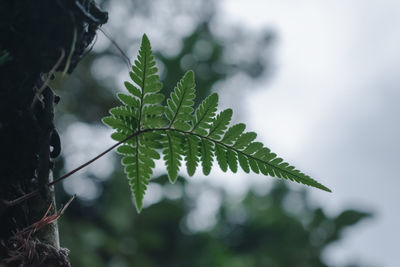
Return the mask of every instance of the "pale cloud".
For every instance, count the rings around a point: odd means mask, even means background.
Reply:
[[[256,28],[272,27],[278,35],[276,60],[277,70],[272,80],[259,81],[256,92],[252,91],[247,100],[239,109],[247,110],[251,128],[260,133],[260,139],[266,142],[277,153],[303,170],[310,170],[313,176],[335,190],[331,195],[313,190],[314,199],[323,204],[331,214],[349,207],[354,207],[375,212],[376,218],[364,223],[350,231],[346,239],[329,250],[326,256],[329,261],[336,264],[352,259],[360,259],[369,266],[398,266],[398,242],[400,235],[395,229],[400,225],[400,216],[397,211],[400,198],[398,193],[399,181],[396,167],[400,159],[400,146],[397,139],[400,134],[398,123],[400,89],[400,49],[400,2],[396,1],[253,1],[224,1],[222,7],[225,13],[224,17],[234,23]]]

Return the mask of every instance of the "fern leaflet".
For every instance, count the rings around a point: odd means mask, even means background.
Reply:
[[[178,83],[167,102],[167,107],[165,110],[165,115],[170,122],[169,127],[173,127],[185,131],[190,130],[191,127],[189,123],[192,119],[192,115],[195,95],[195,90],[194,75],[193,71],[188,71]]]

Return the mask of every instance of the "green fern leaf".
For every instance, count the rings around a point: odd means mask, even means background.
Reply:
[[[162,106],[146,106],[143,108],[143,112],[150,116],[155,116],[162,117],[164,113],[165,108]]]
[[[209,129],[211,123],[214,117],[217,110],[218,100],[218,95],[215,93],[213,93],[204,100],[198,107],[195,112],[195,116],[193,117],[192,124],[193,125],[192,132],[196,133],[202,136],[206,136],[208,134],[207,129]]]
[[[152,54],[150,43],[146,35],[143,35],[142,41],[138,56],[130,74],[133,84],[125,81],[124,85],[130,94],[119,93],[117,95],[123,106],[110,109],[111,116],[103,118],[103,122],[117,131],[112,134],[112,138],[120,142],[126,140],[124,145],[121,146],[116,150],[123,155],[122,161],[135,199],[138,211],[142,210],[142,203],[148,182],[155,166],[154,159],[158,159],[159,155],[156,149],[160,148],[160,144],[155,139],[150,137],[154,133],[145,132],[138,134],[141,130],[165,125],[166,121],[162,116],[165,108],[160,105],[164,98],[164,95],[158,93],[162,87],[158,76],[154,58]]]
[[[249,157],[248,160],[249,165],[252,171],[257,174],[260,172],[259,169],[257,162],[255,159]],[[268,175],[267,173],[266,175]]]
[[[161,103],[164,99],[164,95],[157,93],[162,89],[162,85],[157,74],[157,70],[150,43],[146,35],[143,35],[142,41],[137,60],[135,60],[135,64],[132,68],[132,72],[129,73],[132,80],[138,87],[130,86],[128,82],[124,84],[130,92],[135,96],[139,98],[139,119],[138,117],[139,127],[142,127],[146,129],[158,126],[162,124],[154,113],[159,114],[160,106]]]
[[[143,102],[145,104],[160,104],[164,99],[164,95],[160,94],[148,94],[144,97]],[[149,106],[145,106],[149,109]],[[145,110],[144,111],[145,113]]]
[[[195,94],[195,88],[194,75],[193,71],[187,71],[184,76],[178,83],[174,90],[171,94],[169,99],[167,99],[167,107],[165,111],[165,115],[170,122],[170,127],[181,130],[186,131],[190,130],[191,126],[188,122],[192,120],[192,116]]]
[[[237,171],[237,166],[238,168],[237,161],[237,156],[236,151],[232,150],[233,149],[228,149],[227,152],[226,156],[228,165],[230,169],[233,173],[236,173]]]
[[[257,136],[257,134],[253,132],[248,132],[243,134],[237,139],[237,140],[233,147],[240,150],[248,146]]]
[[[226,153],[226,148],[220,144],[218,143],[216,143],[215,149],[215,153],[217,161],[222,171],[226,173],[228,165]]]
[[[200,140],[197,136],[188,134],[186,134],[185,151],[184,149],[186,165],[189,176],[193,176],[199,162],[199,156],[200,151],[199,144]]]
[[[130,132],[135,131],[137,126],[137,122],[135,118],[123,117],[110,116],[108,117],[103,118],[103,123],[109,126],[117,131],[117,132],[126,134],[126,138]]]
[[[160,149],[164,148],[163,141],[165,139],[165,135],[162,133],[154,131],[151,131],[147,132],[143,132],[139,135],[141,135],[145,134],[146,142],[146,144],[150,147],[154,149]]]
[[[125,94],[119,93],[117,95],[120,101],[127,106],[134,108],[140,108],[140,100],[136,98]]]
[[[235,142],[245,129],[245,124],[241,123],[239,123],[229,128],[227,132],[225,134],[222,140],[222,143],[229,145]]]
[[[133,111],[136,110],[126,106],[121,106],[119,107],[115,107],[110,109],[109,112],[111,115],[117,118],[127,118],[132,117],[137,118],[136,114],[137,113]]]
[[[148,117],[144,117],[142,121],[144,126],[145,124],[146,126],[146,128],[151,129],[160,127],[166,124],[167,122],[167,120],[165,118],[156,116],[146,116]]]
[[[178,172],[181,165],[182,156],[183,152],[181,142],[182,144],[182,138],[179,133],[169,131],[167,132],[166,133],[165,143],[165,147],[163,151],[164,157],[168,173],[168,176],[171,183],[175,183],[177,179],[178,175]]]
[[[127,130],[129,131],[129,128],[124,128],[126,127],[124,122],[117,118],[109,116],[110,117],[105,117],[102,119],[103,123],[107,125],[116,130],[122,130],[120,131]]]
[[[136,145],[135,149],[136,149],[134,156],[136,157],[134,164],[128,165],[125,169],[128,176],[129,182],[133,191],[135,197],[137,210],[140,212],[142,208],[144,195],[154,167],[155,167],[154,159],[158,159],[159,157],[158,152],[149,146],[149,143],[145,139],[145,135],[135,137],[137,138]]]
[[[232,109],[227,109],[222,112],[216,116],[212,123],[208,136],[210,138],[217,141],[221,139],[231,120],[232,116]]]
[[[227,109],[216,115],[218,104],[218,94],[211,94],[194,110],[195,86],[194,73],[189,70],[177,84],[167,101],[165,107],[161,105],[165,95],[158,93],[162,88],[148,38],[144,34],[138,56],[129,75],[134,83],[126,82],[124,84],[129,94],[116,94],[123,105],[110,109],[110,116],[103,118],[103,123],[115,130],[110,137],[121,144],[116,151],[122,155],[122,163],[135,199],[137,210],[141,211],[143,204],[143,198],[150,178],[155,167],[155,161],[161,157],[158,151],[162,151],[170,183],[176,182],[181,164],[182,159],[184,158],[188,175],[193,176],[200,162],[204,174],[208,175],[212,170],[214,156],[222,171],[226,172],[228,168],[234,173],[238,171],[239,167],[246,173],[252,172],[280,178],[286,179],[328,191],[329,189],[298,170],[273,153],[260,142],[253,141],[258,137],[255,132],[244,132],[246,124],[240,123],[228,128],[230,122],[232,118],[232,109]]]
[[[255,152],[261,149],[262,147],[263,149],[263,144],[259,142],[254,142],[250,144],[243,152],[248,155],[252,155]]]
[[[213,159],[214,143],[208,140],[209,139],[202,138],[201,141],[201,154],[200,152],[202,165],[203,172],[206,176],[207,175],[210,173],[212,167]]]
[[[241,167],[244,171],[244,172],[248,173],[250,172],[248,158],[244,155],[242,153],[238,153],[238,160]]]
[[[126,137],[126,135],[118,132],[115,132],[111,134],[111,138],[116,141],[123,141]]]
[[[139,99],[141,98],[141,94],[142,95],[140,90],[132,84],[126,81],[125,80],[124,84],[129,93],[131,93],[131,94]]]
[[[136,153],[136,152],[135,148],[129,145],[122,145],[117,148],[117,152],[121,154],[126,156],[131,155],[135,155]]]

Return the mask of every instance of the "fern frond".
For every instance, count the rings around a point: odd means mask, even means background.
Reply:
[[[154,133],[146,132],[139,133],[145,129],[159,127],[165,124],[165,119],[161,116],[164,112],[164,108],[160,105],[164,98],[163,94],[158,93],[162,88],[157,71],[154,58],[152,54],[150,43],[146,35],[143,35],[138,57],[134,62],[130,76],[133,83],[125,82],[124,84],[129,94],[120,93],[116,95],[123,105],[119,107],[112,108],[110,111],[111,116],[103,118],[104,123],[117,131],[112,134],[113,139],[120,142],[126,140],[124,145],[120,146],[117,151],[123,155],[122,161],[134,196],[136,201],[136,207],[139,212],[142,208],[142,203],[148,182],[152,173],[152,169],[155,167],[154,160],[160,157],[156,149],[160,148],[160,144],[154,140],[161,137],[154,138]]]
[[[131,189],[135,197],[137,211],[140,212],[142,208],[144,195],[152,173],[155,166],[154,159],[159,159],[160,157],[158,153],[155,149],[154,144],[148,140],[149,139],[145,134],[135,136],[135,141],[129,145],[123,145],[119,147],[117,151],[123,155],[122,164],[125,165],[125,172],[127,175]]]
[[[137,60],[135,60],[130,73],[130,77],[136,86],[128,82],[124,82],[127,89],[131,94],[129,103],[125,103],[129,99],[126,95],[123,100],[120,93],[118,96],[126,105],[135,104],[134,108],[137,108],[139,112],[138,123],[139,130],[140,128],[146,129],[161,126],[164,122],[159,117],[162,113],[163,109],[160,105],[164,99],[164,94],[157,93],[162,89],[162,84],[159,80],[159,76],[157,75],[157,71],[155,60],[152,52],[150,43],[146,35],[143,35],[142,41]],[[138,100],[133,102],[132,98]]]
[[[204,174],[208,175],[212,169],[214,156],[222,171],[230,170],[235,173],[240,168],[247,173],[252,172],[290,180],[331,192],[329,189],[287,163],[273,153],[260,142],[255,141],[257,134],[253,132],[245,132],[246,124],[240,123],[228,128],[232,117],[232,109],[227,109],[216,115],[218,104],[218,95],[214,93],[209,96],[194,110],[195,86],[194,73],[189,70],[177,84],[167,101],[165,106],[160,105],[165,97],[159,93],[162,86],[160,82],[148,38],[144,34],[138,56],[133,65],[130,74],[133,83],[127,82],[123,83],[130,94],[116,94],[123,105],[110,109],[110,116],[103,118],[103,122],[116,131],[110,136],[121,144],[117,150],[123,156],[122,161],[136,202],[136,206],[139,213],[142,208],[144,195],[155,164],[154,160],[159,159],[162,151],[170,183],[176,182],[183,158],[185,162],[188,175],[193,176],[200,162]]]

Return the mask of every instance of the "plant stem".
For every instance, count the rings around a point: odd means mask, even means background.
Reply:
[[[122,140],[113,145],[104,151],[83,164],[74,169],[58,178],[47,184],[46,186],[50,187],[51,186],[65,179],[80,170],[89,165],[109,152],[118,146],[130,139],[142,133],[152,131],[152,129],[146,129],[144,130],[135,132]],[[37,189],[16,199],[9,201],[5,202],[7,207],[15,206],[16,205],[26,200],[30,199],[30,198],[39,194],[40,191],[41,190]]]
[[[130,60],[128,56],[126,54],[118,45],[115,41],[115,40],[110,37],[105,31],[105,30],[100,27],[98,29],[108,38],[115,47],[121,54],[126,61],[127,65],[128,65],[128,69],[130,70],[132,65]]]
[[[47,185],[50,186],[51,186],[61,181],[70,176],[76,172],[89,165],[109,152],[121,144],[125,142],[133,137],[138,135],[143,132],[138,131],[115,144],[110,147],[90,160],[67,173],[60,177],[54,180]]]

